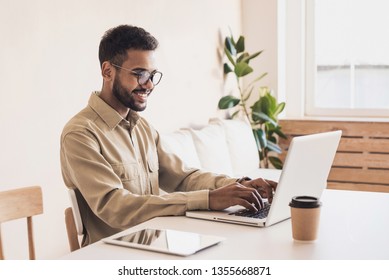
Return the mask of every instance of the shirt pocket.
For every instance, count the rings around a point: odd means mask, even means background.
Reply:
[[[123,185],[123,187],[133,193],[138,194],[142,194],[142,189],[140,183],[140,175],[139,168],[137,164],[138,163],[122,163],[120,164],[113,164],[112,166],[113,170],[115,173],[120,179]]]

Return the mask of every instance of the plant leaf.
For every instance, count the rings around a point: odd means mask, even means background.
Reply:
[[[258,136],[255,129],[251,130],[253,131],[253,134],[255,139],[256,145],[258,150],[261,151],[261,147],[259,141]]]
[[[251,107],[251,108],[253,112],[258,112],[256,113],[262,112],[261,101],[262,103],[261,99],[258,99]]]
[[[282,150],[279,145],[278,145],[273,142],[269,141],[267,141],[267,147],[268,149],[277,153],[282,153]]]
[[[253,111],[259,113],[263,113],[269,117],[270,117],[269,112],[269,106],[270,108],[269,100],[265,97],[267,96],[262,96],[254,103],[252,107],[251,107]]]
[[[265,132],[261,129],[255,129],[253,130],[255,137],[256,135],[257,145],[258,149],[261,151],[265,148],[267,147],[267,141]]]
[[[282,102],[278,104],[273,114],[276,118],[284,109],[285,107],[285,102]]]
[[[262,100],[267,103],[263,103],[264,107],[265,105],[267,109],[267,112],[266,112],[269,116],[273,117],[273,115],[275,111],[277,106],[277,102],[275,98],[271,95],[270,91],[267,91],[265,95],[261,98]]]
[[[242,77],[254,71],[253,70],[247,63],[244,63],[240,62],[235,65],[235,67],[234,71],[237,77]]]
[[[231,55],[236,56],[237,50],[236,52],[235,44],[233,40],[232,36],[230,37],[226,37],[225,40],[225,49],[227,49]]]
[[[244,61],[243,61],[245,57],[249,56],[250,55],[246,52],[244,52],[244,53],[240,55],[237,59],[237,62],[242,62],[240,61],[246,62]]]
[[[275,126],[277,126],[277,123],[267,115],[265,113],[261,112],[256,112],[252,111],[252,117],[254,121],[262,121],[262,123],[264,122],[268,122],[274,125]]]
[[[240,112],[240,110],[238,110],[231,115],[231,119],[235,118]]]
[[[233,72],[233,71],[230,66],[226,63],[225,62],[223,66],[224,72],[224,74],[229,74],[227,73]]]
[[[226,48],[225,49],[225,53],[228,59],[235,68],[235,66],[236,64],[234,60],[230,51]]]
[[[283,163],[278,157],[270,156],[268,157],[270,158],[268,158],[272,165],[277,169],[282,169],[283,167]]]
[[[277,126],[274,130],[275,133],[280,137],[284,139],[287,139],[287,137],[281,130],[281,126]]]
[[[266,131],[268,132],[268,136],[267,137],[268,141],[270,141],[274,143],[277,143],[277,138],[274,136],[273,135],[274,130],[272,131]]]
[[[241,35],[236,43],[236,52],[239,53],[243,52],[245,49],[245,38],[242,36]]]
[[[244,57],[246,58],[242,61],[245,62],[249,63],[250,60],[256,57],[262,53],[263,51],[264,50],[257,52],[251,55]]]
[[[234,107],[238,104],[239,104],[240,101],[241,100],[233,96],[229,95],[223,97],[219,100],[218,107],[220,109],[228,109]]]
[[[260,101],[261,111],[267,115],[271,118],[272,107],[271,100],[270,98],[269,100],[269,96],[265,95],[264,97],[260,98]]]

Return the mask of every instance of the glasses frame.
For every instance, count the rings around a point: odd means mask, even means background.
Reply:
[[[142,86],[146,85],[150,80],[153,85],[153,87],[159,84],[163,76],[163,73],[157,70],[150,72],[149,71],[144,69],[142,70],[136,71],[131,69],[125,68],[111,62],[111,65],[117,68],[125,70],[129,72],[136,77],[137,77],[137,81],[140,86]],[[141,82],[139,81],[142,76],[141,72],[147,72],[149,75],[148,79],[143,83],[139,83]],[[158,82],[156,83],[153,82],[153,78],[156,73],[160,74],[160,78]]]

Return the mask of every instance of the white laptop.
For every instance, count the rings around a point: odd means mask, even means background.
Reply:
[[[248,217],[235,213],[240,212],[245,209],[240,206],[236,206],[230,207],[222,211],[187,211],[186,216],[194,218],[248,225],[262,227],[266,227],[290,218],[290,210],[289,203],[294,196],[305,195],[320,197],[327,184],[327,180],[336,152],[341,136],[342,131],[337,131],[320,133],[302,136],[294,137],[291,142],[278,183],[277,189],[275,193],[266,218]]]

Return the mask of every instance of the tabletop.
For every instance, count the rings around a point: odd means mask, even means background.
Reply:
[[[284,260],[295,259],[300,260],[304,259],[335,260],[347,259],[351,260],[360,259],[389,259],[389,193],[330,190],[326,189],[321,198],[323,205],[321,211],[318,239],[311,243],[302,243],[292,240],[291,223],[289,219],[266,228],[262,228],[195,219],[181,216],[158,217],[138,225],[116,235],[137,231],[146,228],[181,230],[224,237],[225,240],[214,246],[205,249],[190,256],[184,257],[106,244],[100,241],[64,256],[63,259],[86,259],[90,260],[99,259],[113,260],[122,259],[152,260],[191,259],[244,260],[265,259]]]

